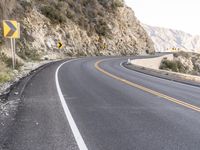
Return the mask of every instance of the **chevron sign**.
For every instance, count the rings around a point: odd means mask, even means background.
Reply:
[[[15,38],[20,38],[20,25],[17,21],[11,20],[4,20],[3,23],[4,37],[7,38],[13,38],[17,39]]]

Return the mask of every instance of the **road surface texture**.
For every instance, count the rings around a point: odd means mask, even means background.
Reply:
[[[155,77],[126,69],[119,64],[128,58],[93,58],[84,58],[67,62],[60,66],[61,63],[56,63],[44,69],[34,76],[25,89],[23,96],[23,101],[20,106],[16,118],[16,120],[6,137],[6,141],[4,145],[4,150],[76,150],[80,149],[99,150],[193,150],[200,150],[200,88]]]

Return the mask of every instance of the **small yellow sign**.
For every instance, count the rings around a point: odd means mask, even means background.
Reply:
[[[15,38],[20,38],[20,25],[17,21],[11,20],[5,20],[3,21],[3,25],[4,37],[7,38],[13,38],[17,39]]]
[[[64,45],[60,42],[59,41],[57,45],[60,50],[63,46]]]

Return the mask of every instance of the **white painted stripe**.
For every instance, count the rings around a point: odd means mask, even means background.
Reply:
[[[70,112],[69,107],[68,107],[65,99],[61,90],[58,78],[58,74],[60,69],[64,64],[77,60],[78,59],[73,59],[75,60],[70,60],[63,63],[58,67],[55,74],[55,78],[57,90],[59,97],[61,101],[61,103],[63,107],[65,114],[67,118],[72,131],[78,146],[80,150],[88,150],[88,149],[83,139],[75,122]]]

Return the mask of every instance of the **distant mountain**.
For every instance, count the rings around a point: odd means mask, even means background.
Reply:
[[[195,36],[184,32],[182,31],[170,29],[157,27],[153,27],[148,25],[144,25],[144,24],[142,25],[152,39],[155,44],[155,48],[157,52],[169,51],[173,49],[187,51],[192,52],[196,52],[200,53],[200,36],[196,35]]]

